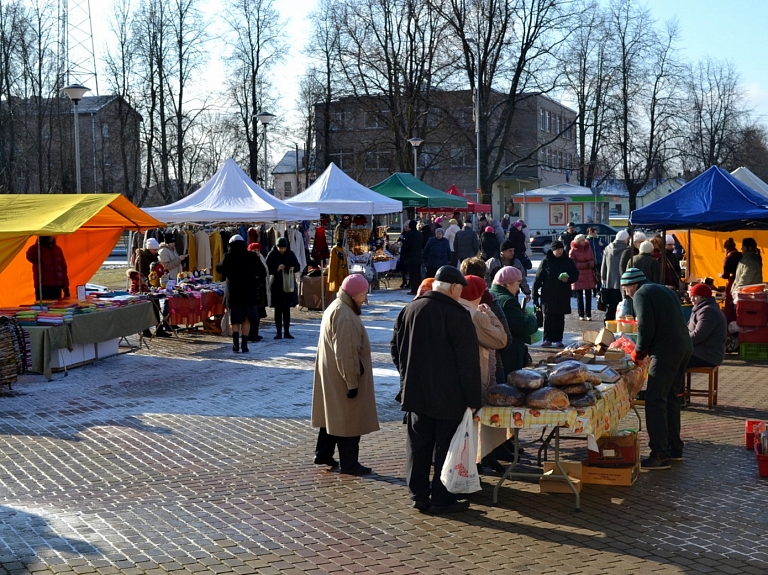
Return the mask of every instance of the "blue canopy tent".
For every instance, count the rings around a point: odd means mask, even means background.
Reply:
[[[697,229],[713,231],[758,230],[768,229],[768,198],[756,192],[724,170],[716,166],[712,166],[702,174],[668,195],[648,205],[633,211],[630,215],[630,223],[634,226],[655,229]]]

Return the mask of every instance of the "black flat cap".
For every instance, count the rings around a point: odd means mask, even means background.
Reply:
[[[459,284],[463,286],[467,286],[468,282],[460,270],[453,266],[445,265],[438,269],[434,280],[452,284]]]

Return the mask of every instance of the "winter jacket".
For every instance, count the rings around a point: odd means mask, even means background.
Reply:
[[[725,316],[721,310],[718,303],[714,297],[709,297],[701,300],[693,307],[688,323],[688,327],[693,347],[691,355],[700,359],[714,366],[722,364],[725,352],[725,342],[727,335],[727,322]]]
[[[26,252],[26,258],[32,265],[34,284],[36,291],[40,286],[40,275],[42,271],[42,285],[45,287],[60,287],[68,290],[69,286],[69,282],[67,266],[62,249],[55,243],[55,238],[51,238],[49,246],[40,242],[38,260],[38,243],[33,244]]]
[[[629,266],[629,263],[632,257],[639,254],[639,249],[632,244],[628,246],[628,249],[623,253],[621,257],[620,264],[621,273],[623,274]]]
[[[325,427],[329,435],[352,438],[379,430],[375,395],[370,341],[353,299],[343,291],[339,291],[336,298],[323,313],[314,370],[311,423],[313,427]],[[357,397],[351,399],[347,397],[348,390],[358,389]]]
[[[595,264],[594,256],[589,242],[585,242],[581,245],[573,240],[569,254],[569,258],[573,260],[579,272],[579,279],[571,285],[573,290],[590,290],[596,287],[593,271]]]
[[[507,344],[507,335],[504,327],[496,316],[492,313],[484,313],[480,311],[465,300],[461,299],[459,301],[467,310],[470,314],[478,337],[481,379],[481,385],[483,392],[483,396],[485,399],[487,389],[491,383],[491,378],[496,376],[489,368],[489,350],[503,350]]]
[[[176,281],[178,274],[182,271],[182,261],[176,251],[169,246],[164,244],[162,244],[157,256],[158,260],[169,274],[169,279]]]
[[[728,280],[731,284],[735,278],[737,267],[742,258],[742,253],[737,250],[732,250],[727,252],[725,258],[724,258],[722,278]]]
[[[450,224],[447,228],[444,233],[444,239],[448,240],[450,247],[451,251],[455,251],[454,243],[456,234],[462,229],[458,225],[454,224]]]
[[[275,245],[270,251],[266,258],[267,268],[268,273],[272,276],[270,287],[271,295],[271,306],[274,308],[292,307],[298,304],[298,285],[293,293],[286,293],[283,289],[283,272],[277,270],[280,265],[284,265],[286,273],[289,268],[293,268],[293,273],[299,271],[300,265],[296,256],[289,248],[282,255]]]
[[[410,230],[404,234],[402,244],[400,250],[400,261],[403,266],[411,266],[420,265],[422,261],[423,239],[422,233],[416,230]]]
[[[522,260],[525,256],[527,251],[527,247],[525,235],[523,233],[519,228],[512,226],[509,232],[509,240],[513,243],[515,251],[515,255],[517,258]]]
[[[604,252],[601,267],[601,277],[603,286],[608,289],[620,289],[620,280],[623,273],[620,266],[621,256],[628,251],[628,244],[619,240],[615,240],[607,246]]]
[[[457,232],[454,241],[454,250],[456,253],[459,261],[476,256],[480,249],[480,242],[478,236],[471,228],[465,227],[465,228]]]
[[[500,244],[495,234],[490,232],[483,232],[480,238],[481,254],[482,259],[485,261],[493,257],[499,252]]]
[[[647,280],[657,284],[661,283],[661,269],[659,264],[652,254],[638,254],[630,259],[627,267],[640,269],[644,274]]]
[[[571,233],[566,230],[560,235],[558,239],[562,242],[565,248],[565,256],[568,256],[571,248],[571,244],[577,233]]]
[[[590,246],[594,255],[597,269],[601,269],[602,260],[604,256],[604,251],[607,247],[604,240],[599,237],[591,237],[587,236],[586,239]]]
[[[571,285],[579,279],[579,272],[573,260],[564,255],[556,257],[550,249],[538,268],[533,287],[533,299],[534,303],[540,302],[544,314],[562,315],[571,314]],[[558,279],[561,273],[567,273],[569,277],[567,283]]]
[[[244,242],[235,242],[230,245],[230,250],[216,268],[226,281],[225,294],[226,304],[228,308],[256,306],[258,302],[258,290],[259,282],[265,282],[267,271],[264,267],[258,255],[254,252],[247,251]]]
[[[737,267],[732,289],[732,293],[734,297],[738,288],[744,286],[762,283],[762,260],[759,253],[752,251],[744,251]]]
[[[671,286],[679,289],[682,272],[680,265],[680,260],[673,250],[666,250],[665,254],[666,264],[666,268],[664,276],[664,285]]]
[[[135,262],[136,270],[145,278],[149,278],[151,264],[158,262],[158,255],[151,252],[150,250],[140,248],[136,250],[136,257]]]
[[[396,319],[390,346],[391,357],[400,375],[401,390],[400,394],[401,410],[426,415],[435,419],[456,421],[462,419],[466,408],[481,408],[480,361],[477,351],[479,343],[470,314],[463,306],[448,296],[438,291],[429,291],[424,295],[410,302],[401,310]]]
[[[515,257],[511,261],[503,259],[499,253],[497,256],[490,259],[486,262],[486,277],[485,275],[486,284],[490,287],[497,272],[504,266],[514,266],[522,273],[521,290],[525,295],[531,295],[531,289],[526,277],[527,272],[520,260]]]
[[[504,366],[505,377],[512,371],[522,369],[525,364],[525,345],[526,337],[536,332],[538,328],[536,317],[530,314],[526,314],[521,308],[517,297],[504,286],[494,284],[490,290],[498,299],[504,312],[512,338],[501,352],[502,361]]]
[[[450,245],[447,239],[443,238],[439,239],[435,236],[429,238],[422,254],[422,258],[423,262],[426,267],[438,268],[450,264],[451,258],[451,254]]]
[[[432,228],[428,225],[424,225],[419,232],[421,235],[421,245],[422,249],[426,244],[429,238],[433,236]]]
[[[662,285],[650,282],[643,282],[637,290],[632,298],[635,315],[637,319],[638,338],[636,346],[637,350],[656,357],[657,361],[662,364],[669,362],[675,364],[692,350],[691,339],[687,328],[678,296],[670,289]]]

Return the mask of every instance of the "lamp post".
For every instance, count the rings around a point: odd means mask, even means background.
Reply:
[[[414,163],[414,177],[418,178],[417,171],[418,147],[423,144],[424,140],[418,137],[414,137],[407,140],[413,147]]]
[[[268,186],[267,163],[268,159],[267,150],[267,126],[276,116],[268,112],[262,111],[255,115],[256,119],[262,124],[264,133],[263,135],[264,139],[264,186],[265,190],[268,190]]]
[[[62,90],[69,98],[72,102],[74,106],[74,129],[75,151],[76,177],[76,182],[77,194],[81,194],[80,154],[79,135],[79,119],[78,108],[79,102],[87,91],[91,89],[79,84],[73,84],[66,87]]]

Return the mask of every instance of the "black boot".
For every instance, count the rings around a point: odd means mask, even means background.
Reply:
[[[239,343],[240,339],[240,333],[238,332],[232,332],[232,338],[233,344],[232,348],[233,352],[238,352],[240,351],[240,347]]]
[[[287,339],[295,339],[290,333],[289,329],[290,325],[290,307],[284,311],[283,321],[284,327],[284,337]]]
[[[245,353],[249,352],[248,343],[248,336],[246,335],[242,335],[241,338],[241,350],[244,354]]]

